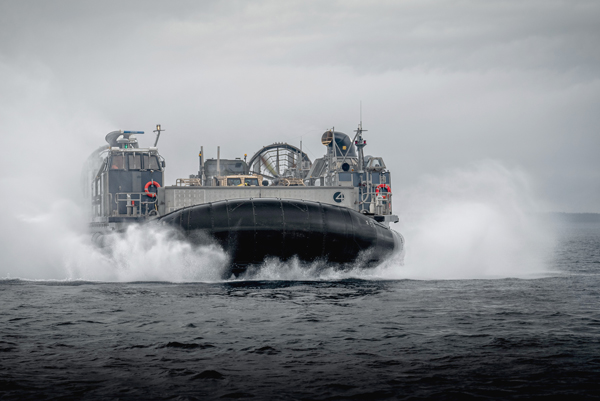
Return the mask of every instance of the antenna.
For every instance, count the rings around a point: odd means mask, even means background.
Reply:
[[[156,141],[155,139],[154,147],[156,147],[159,140],[160,135],[161,131],[166,131],[162,129],[161,130],[161,125],[159,124],[156,125],[156,130],[152,131],[155,132],[157,132]]]
[[[360,102],[360,128],[362,128],[362,99]]]
[[[354,143],[358,149],[358,174],[362,174],[364,170],[364,155],[363,148],[367,145],[366,140],[362,137],[362,133],[368,131],[362,129],[362,101],[360,101],[360,122],[358,126],[357,130],[355,130],[356,134],[354,139]]]

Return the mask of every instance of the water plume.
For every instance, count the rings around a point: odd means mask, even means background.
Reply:
[[[105,236],[105,242],[110,245],[104,248],[96,246],[91,240],[92,236],[87,230],[87,214],[74,202],[67,200],[54,201],[48,211],[35,213],[19,214],[13,220],[12,238],[8,239],[14,248],[9,257],[10,262],[3,266],[5,277],[29,279],[78,280],[129,282],[134,281],[159,281],[178,282],[201,281],[220,281],[227,262],[227,255],[217,246],[210,244],[195,247],[182,239],[178,232],[168,227],[151,224],[130,226],[123,232],[116,232]]]
[[[79,252],[69,255],[65,264],[70,277],[92,280],[129,282],[133,281],[208,282],[220,281],[227,265],[227,256],[220,247],[213,244],[197,246],[191,244],[181,237],[180,233],[171,228],[152,224],[130,225],[125,232],[106,235],[104,242],[107,246],[103,248],[98,248],[92,244],[79,247]]]
[[[482,161],[471,165],[467,168],[457,169],[438,176],[425,177],[416,187],[407,189],[396,207],[402,219],[398,228],[406,237],[406,262],[403,266],[392,258],[377,269],[380,276],[387,278],[448,279],[517,277],[530,277],[547,273],[546,262],[547,251],[553,242],[552,234],[535,215],[539,207],[532,190],[528,176],[521,170],[508,167],[497,161]]]
[[[275,258],[270,258],[260,265],[251,267],[234,279],[239,280],[278,281],[333,281],[359,277],[363,278],[368,270],[361,261],[358,261],[351,266],[344,266],[344,269],[337,266],[333,266],[321,260],[310,262],[304,262],[296,258],[285,261]]]
[[[425,177],[414,187],[396,191],[395,211],[400,215],[401,222],[392,227],[404,235],[406,256],[398,254],[375,268],[367,268],[360,260],[345,270],[321,262],[307,263],[294,259],[285,262],[272,258],[233,279],[240,280],[338,280],[351,278],[366,279],[464,279],[518,277],[537,277],[548,273],[545,262],[549,245],[553,245],[551,233],[533,214],[538,207],[526,174],[518,169],[511,169],[498,162],[486,161],[439,175]],[[108,236],[109,247],[100,249],[92,244],[87,228],[87,215],[75,201],[57,200],[45,211],[31,211],[18,214],[7,221],[8,227],[2,232],[4,244],[12,244],[4,268],[6,276],[34,279],[75,279],[124,282],[137,281],[162,281],[177,282],[200,281],[221,281],[227,265],[227,255],[216,245],[195,246],[186,241],[174,230],[159,225],[132,225],[126,231]]]

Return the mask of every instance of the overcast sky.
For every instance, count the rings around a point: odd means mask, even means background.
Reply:
[[[363,103],[363,124],[367,131],[367,153],[383,156],[393,175],[394,194],[412,188],[424,175],[438,175],[488,158],[526,173],[545,211],[600,212],[600,1],[586,1],[274,1],[0,1],[0,117],[2,156],[0,163],[0,179],[4,188],[40,187],[40,199],[77,196],[75,186],[83,159],[103,142],[104,134],[116,129],[145,130],[142,146],[152,143],[154,124],[161,123],[166,130],[158,147],[167,161],[169,183],[197,171],[197,151],[203,144],[208,157],[216,157],[216,146],[220,144],[222,158],[240,157],[278,140],[298,145],[300,140],[313,160],[325,152],[318,138],[329,126],[351,135],[359,121],[359,102]],[[4,192],[2,203],[6,206],[9,192]]]

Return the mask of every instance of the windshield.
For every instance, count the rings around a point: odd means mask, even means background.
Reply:
[[[111,170],[121,170],[125,168],[124,163],[124,156],[121,154],[113,154],[111,160]]]
[[[258,179],[256,178],[246,178],[245,181],[245,185],[250,186],[258,186]]]
[[[144,164],[143,168],[147,170],[160,170],[160,166],[159,164],[158,157],[156,156],[144,155],[143,159],[144,163]]]
[[[228,178],[227,181],[227,186],[237,186],[241,185],[241,178]]]
[[[247,174],[248,169],[246,163],[240,160],[236,160],[220,159],[220,173],[217,173],[217,160],[211,159],[205,162],[204,165],[205,171],[208,176],[219,176],[236,175],[240,175]]]
[[[141,156],[138,154],[131,154],[128,156],[129,160],[129,169],[132,170],[139,170],[141,167]]]

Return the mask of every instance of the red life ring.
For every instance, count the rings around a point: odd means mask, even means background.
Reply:
[[[156,193],[153,193],[149,192],[149,188],[150,186],[154,186],[156,188],[160,188],[160,184],[152,180],[153,181],[150,181],[145,185],[144,190],[147,196],[154,198],[156,197]]]
[[[380,188],[385,188],[387,192],[391,194],[391,187],[387,184],[379,184],[376,188],[376,195],[379,195]],[[386,197],[384,194],[383,196],[384,200]]]

